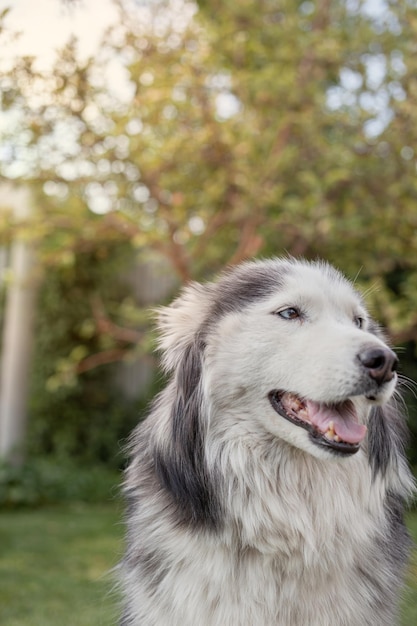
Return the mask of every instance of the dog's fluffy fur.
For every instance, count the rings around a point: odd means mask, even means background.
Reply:
[[[156,400],[149,416],[132,437],[132,458],[126,477],[125,492],[129,507],[127,549],[121,575],[126,601],[122,626],[393,626],[396,622],[398,597],[410,542],[402,518],[403,503],[413,493],[413,482],[404,455],[404,420],[392,398],[396,384],[395,359],[352,285],[328,264],[284,260],[248,262],[222,275],[216,283],[189,285],[172,305],[159,311],[163,364],[172,379]]]

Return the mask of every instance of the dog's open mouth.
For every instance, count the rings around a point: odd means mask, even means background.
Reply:
[[[308,431],[311,439],[315,444],[329,448],[338,453],[349,455],[357,452],[366,433],[366,427],[358,423],[358,417],[353,403],[349,400],[333,404],[325,404],[303,399],[293,393],[275,390],[267,394],[274,410],[280,415],[298,426],[302,427]]]

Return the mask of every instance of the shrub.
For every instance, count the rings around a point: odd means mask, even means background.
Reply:
[[[70,501],[95,502],[104,502],[117,497],[122,477],[120,472],[112,471],[102,466],[81,466],[67,461],[63,463],[56,458],[32,458],[19,468],[5,463],[0,464],[0,508],[9,509],[28,507],[33,507]]]

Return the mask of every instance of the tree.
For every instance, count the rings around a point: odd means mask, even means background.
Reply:
[[[167,256],[183,281],[262,251],[285,250],[295,254],[327,256],[355,275],[358,270],[357,249],[361,250],[360,266],[365,265],[365,280],[395,269],[399,261],[413,264],[404,247],[414,223],[413,203],[415,194],[413,144],[415,4],[397,2],[379,16],[367,16],[362,4],[322,1],[299,3],[266,1],[256,6],[251,2],[217,4],[215,0],[198,6],[184,1],[180,20],[176,3],[158,2],[127,14],[121,8],[121,21],[107,37],[97,58],[80,65],[74,40],[64,48],[50,76],[39,76],[27,59],[15,68],[4,94],[18,94],[26,131],[18,136],[31,160],[31,177],[39,176],[54,200],[49,225],[42,233],[49,243],[56,237],[63,256],[87,240],[80,232],[80,220],[94,223],[91,245],[104,238],[128,239],[139,249],[152,247]],[[126,72],[126,98],[109,89],[108,68],[117,60]],[[403,234],[395,240],[396,255],[387,255],[387,234],[392,237],[400,211]],[[394,329],[406,337],[415,326],[402,317]],[[98,219],[88,213],[87,205],[107,214]]]
[[[387,326],[395,343],[414,340],[417,328],[417,284],[415,152],[417,127],[416,6],[415,0],[381,3],[381,11],[369,15],[366,3],[322,0],[295,3],[288,0],[187,2],[171,0],[126,8],[120,3],[120,21],[106,36],[96,58],[80,63],[75,39],[63,47],[51,72],[39,74],[31,60],[22,59],[2,79],[3,104],[18,121],[19,129],[10,125],[9,148],[15,158],[3,161],[3,175],[17,177],[19,164],[26,159],[25,177],[36,189],[39,210],[31,224],[22,224],[38,242],[44,264],[71,271],[81,254],[92,254],[105,264],[119,245],[141,255],[163,255],[181,281],[209,276],[224,266],[257,254],[288,254],[328,258],[366,289],[376,316]],[[109,304],[104,298],[100,316],[92,303],[89,321],[98,333]],[[84,371],[92,354],[81,349],[73,368]],[[126,325],[123,312],[112,305],[113,324]],[[107,351],[121,347],[115,336]],[[116,75],[120,89],[111,88]]]

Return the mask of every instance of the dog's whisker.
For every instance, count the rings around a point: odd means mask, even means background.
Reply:
[[[396,389],[394,392],[392,399],[392,402],[395,404],[396,408],[401,407],[399,410],[406,414],[408,414],[408,409],[406,401],[402,394]]]
[[[361,292],[362,297],[365,299],[369,297],[372,294],[380,290],[380,284],[379,282],[375,282]]]
[[[398,385],[408,390],[413,396],[413,397],[417,399],[417,383],[413,380],[412,379],[401,374],[398,377]]]
[[[361,266],[357,272],[352,282],[355,285],[359,277],[359,276],[363,269],[363,266]]]

